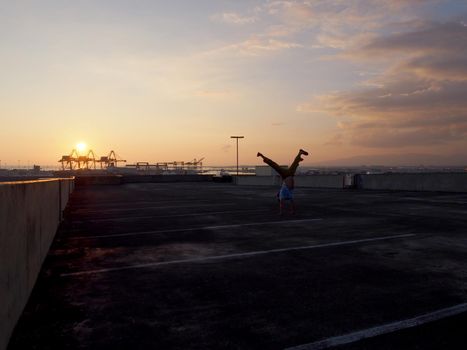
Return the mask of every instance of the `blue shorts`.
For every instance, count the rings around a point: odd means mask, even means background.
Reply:
[[[291,190],[284,184],[283,184],[279,192],[279,199],[282,200],[293,200],[293,190]]]

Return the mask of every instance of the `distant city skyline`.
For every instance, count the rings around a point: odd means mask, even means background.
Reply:
[[[467,165],[467,2],[447,0],[407,1],[398,0],[258,1],[122,1],[45,1],[3,2],[0,6],[0,166],[22,164],[59,165],[58,160],[82,142],[99,157],[115,151],[130,162],[188,160],[204,157],[208,165],[234,165],[236,160],[235,142],[230,135],[245,135],[239,142],[240,164],[261,164],[255,153],[260,151],[281,163],[288,164],[300,147],[312,152],[302,164],[306,166],[365,161],[381,165]]]

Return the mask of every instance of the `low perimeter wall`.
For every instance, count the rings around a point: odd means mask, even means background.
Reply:
[[[184,182],[209,182],[213,180],[212,176],[206,175],[186,174],[188,175],[82,175],[76,177],[76,186],[101,185],[118,185],[128,183],[161,183]]]
[[[212,176],[208,175],[203,175],[191,174],[181,175],[175,174],[173,175],[125,175],[121,178],[123,183],[157,183],[188,182],[208,182],[212,181]]]
[[[344,175],[313,175],[301,176],[297,175],[299,176],[295,176],[295,187],[305,187],[328,188],[344,188]],[[244,185],[271,186],[275,185],[280,186],[281,180],[279,176],[234,176],[234,184],[236,180],[238,185]]]
[[[70,194],[74,187],[74,179],[50,179],[42,180],[0,183],[0,350],[6,349],[10,337],[14,327],[21,314],[33,288],[42,264],[46,256],[54,237]]]
[[[337,189],[342,188],[354,188],[366,190],[388,190],[411,191],[429,191],[452,192],[467,192],[467,172],[463,173],[398,173],[376,174],[336,175],[313,175],[295,176],[295,183],[296,187],[333,188]],[[237,185],[275,186],[279,186],[281,182],[279,176],[240,176],[234,178],[234,184],[237,180]]]
[[[360,189],[377,190],[396,190],[419,191],[434,191],[457,192],[467,192],[467,172],[465,173],[398,173],[382,174],[356,175],[355,180],[356,187]]]

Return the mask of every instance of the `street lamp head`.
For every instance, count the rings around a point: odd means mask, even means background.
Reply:
[[[237,138],[235,139],[244,138],[244,136],[243,136],[231,136],[231,138]]]

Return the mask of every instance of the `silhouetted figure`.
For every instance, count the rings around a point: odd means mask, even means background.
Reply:
[[[272,167],[282,178],[282,185],[280,190],[278,194],[279,200],[279,209],[281,216],[282,214],[285,200],[289,200],[291,205],[291,213],[295,213],[295,207],[293,199],[294,181],[294,176],[300,162],[303,161],[302,155],[308,156],[308,152],[307,152],[302,149],[300,149],[297,155],[292,163],[288,168],[284,168],[278,165],[277,163],[266,157],[260,152],[257,153],[257,157],[261,157],[265,163]]]

